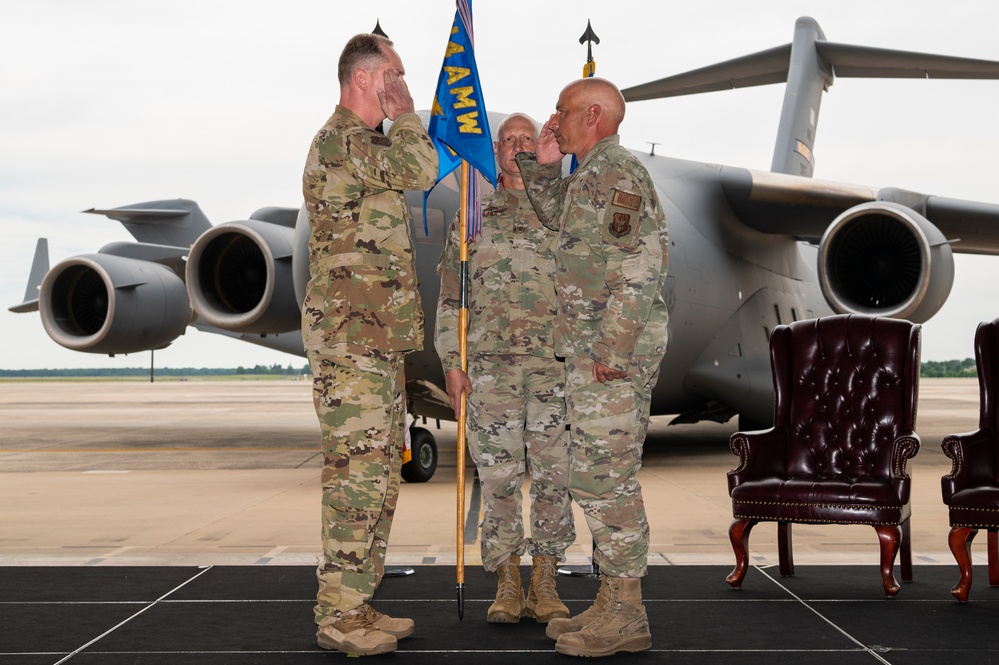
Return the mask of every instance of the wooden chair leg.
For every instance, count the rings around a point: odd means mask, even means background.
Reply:
[[[781,576],[787,577],[795,575],[793,559],[792,532],[792,523],[788,522],[778,522],[778,540],[779,568]]]
[[[737,519],[730,525],[729,534],[736,560],[736,565],[732,572],[727,576],[726,580],[733,588],[740,589],[748,569],[748,543],[750,532],[757,522],[756,520],[742,519]]]
[[[878,525],[874,527],[879,537],[881,557],[881,575],[883,587],[887,597],[892,598],[898,593],[900,587],[894,577],[893,570],[894,561],[898,551],[901,538],[901,528],[896,525]]]
[[[994,529],[989,529],[987,534],[988,573],[990,586],[999,586],[999,556],[996,555],[999,553],[999,533]]]
[[[910,518],[900,525],[902,537],[899,556],[901,567],[901,577],[903,582],[912,582],[912,571],[911,540]]]
[[[972,542],[978,530],[968,527],[953,527],[949,533],[948,542],[952,553],[958,565],[961,576],[959,582],[951,589],[951,594],[962,603],[967,601],[972,582],[972,568],[970,552]]]

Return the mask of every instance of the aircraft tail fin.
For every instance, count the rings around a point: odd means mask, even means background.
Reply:
[[[142,203],[111,209],[90,209],[82,212],[104,215],[111,219],[121,222],[137,241],[141,242],[179,247],[189,247],[203,233],[211,228],[211,224],[196,202],[183,199],[175,199]]]
[[[22,313],[38,311],[39,307],[39,291],[42,280],[49,270],[49,260],[47,238],[38,238],[24,298],[22,303],[9,308],[12,313]]]
[[[999,62],[875,48],[828,42],[814,18],[802,17],[797,20],[793,43],[622,90],[627,102],[786,82],[785,94],[771,168],[772,172],[811,177],[814,170],[813,150],[822,93],[828,89],[836,77],[972,79],[999,79]]]

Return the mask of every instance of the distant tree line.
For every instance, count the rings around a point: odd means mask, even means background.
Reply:
[[[311,374],[308,364],[296,368],[289,364],[285,367],[275,364],[270,366],[258,365],[251,368],[238,367],[234,368],[156,368],[153,373],[157,376],[257,376],[261,375],[294,376]],[[0,370],[0,378],[47,378],[70,377],[126,377],[149,376],[149,368],[134,367],[130,368],[51,369],[17,370]],[[929,361],[921,363],[921,376],[927,378],[974,378],[978,376],[974,359],[968,358],[964,360],[936,361]]]
[[[297,368],[289,364],[285,367],[275,364],[270,366],[258,365],[251,368],[240,367],[234,368],[177,368],[163,367],[154,369],[154,375],[163,377],[206,376],[257,376],[261,375],[294,376],[311,373],[308,364]],[[130,368],[103,368],[57,369],[0,370],[0,378],[119,377],[149,376],[150,368],[132,367]]]
[[[977,374],[976,361],[972,358],[967,358],[963,360],[937,361],[928,361],[921,364],[921,377],[932,378],[965,378],[967,377],[976,378]]]

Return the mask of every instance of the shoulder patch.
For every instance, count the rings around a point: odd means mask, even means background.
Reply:
[[[618,212],[614,212],[611,220],[607,228],[613,236],[619,238],[623,237],[629,234],[631,230],[631,215],[626,213]]]
[[[642,196],[617,189],[614,189],[612,198],[611,205],[635,211],[639,211],[642,203]]]
[[[387,137],[381,134],[373,133],[370,138],[370,142],[375,145],[387,147],[391,146],[391,140]]]

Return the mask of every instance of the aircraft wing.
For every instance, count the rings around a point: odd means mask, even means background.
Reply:
[[[834,221],[849,210],[861,204],[883,202],[899,204],[911,209],[936,227],[951,244],[952,252],[999,256],[999,205],[916,193],[894,188],[877,188],[739,168],[723,167],[721,173],[723,188],[729,205],[744,224],[760,232],[792,236],[799,240],[817,244]]]
[[[120,222],[133,236],[138,242],[187,247],[212,226],[195,202],[183,199],[177,199],[142,203],[113,209],[87,209],[84,213],[103,215]]]

